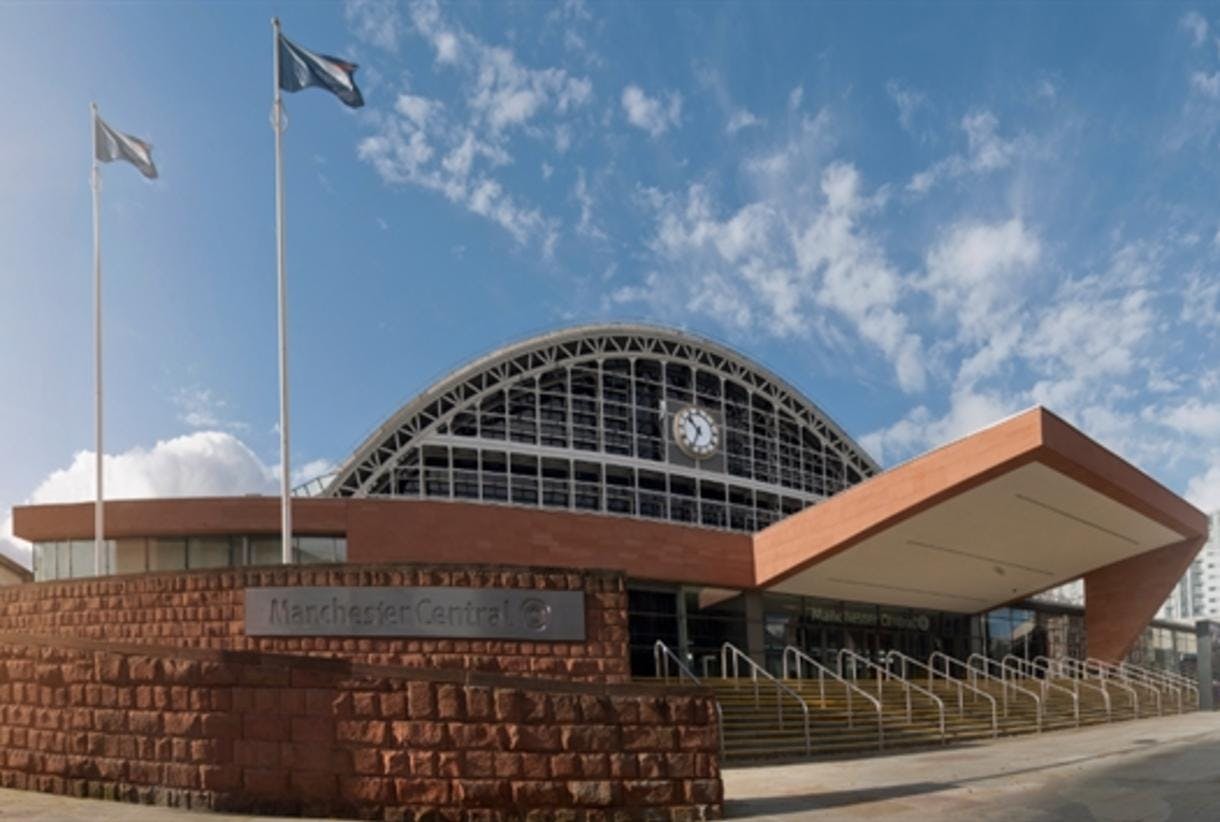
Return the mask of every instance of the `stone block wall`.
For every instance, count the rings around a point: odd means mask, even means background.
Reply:
[[[467,671],[433,671],[363,665],[344,660],[244,652],[205,651],[0,633],[0,783],[3,787],[215,810],[387,818],[552,817],[566,813],[587,818],[693,819],[718,816],[722,809],[715,704],[709,691],[525,679]]]
[[[274,566],[144,574],[26,584],[0,588],[0,631],[204,649],[254,651],[343,658],[371,664],[479,672],[593,682],[626,682],[629,678],[626,587],[620,573],[481,565],[387,565]],[[541,642],[495,640],[301,637],[247,637],[244,633],[244,588],[283,586],[450,586],[585,591],[586,639],[582,642]]]

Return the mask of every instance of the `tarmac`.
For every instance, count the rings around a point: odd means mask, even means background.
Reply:
[[[851,820],[1019,822],[1220,822],[1220,713],[1193,713],[1006,739],[976,745],[864,759],[725,769],[726,816],[733,818],[788,820]]]
[[[789,820],[855,820],[1011,822],[1220,822],[1220,713],[1193,713],[934,750],[866,758],[725,769],[726,815],[731,818]],[[0,789],[0,819],[68,822],[150,822],[154,820],[206,820],[212,822],[268,820],[264,817],[201,813]]]

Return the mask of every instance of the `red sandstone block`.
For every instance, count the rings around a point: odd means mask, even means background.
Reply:
[[[442,719],[460,719],[465,717],[465,708],[463,690],[460,686],[449,684],[442,684],[437,687],[436,702],[437,716]]]
[[[409,714],[412,719],[429,719],[435,717],[436,705],[436,697],[434,687],[430,682],[413,682],[407,683]]]
[[[675,730],[671,727],[636,725],[624,725],[621,730],[621,743],[624,751],[669,751],[675,749]],[[683,727],[682,731],[690,730]]]
[[[515,781],[510,783],[513,805],[521,809],[544,809],[548,818],[552,818],[552,814],[571,802],[571,796],[566,785],[557,782],[535,781]]]
[[[204,765],[199,768],[200,780],[200,788],[205,791],[228,792],[236,790],[242,784],[242,773],[240,768],[234,765]]]
[[[509,750],[520,751],[536,751],[557,752],[563,749],[559,727],[550,726],[510,725],[505,727],[505,741]]]
[[[619,750],[621,745],[619,727],[612,725],[574,725],[564,727],[561,733],[563,749],[567,751],[612,751]]]
[[[345,799],[358,805],[377,805],[387,802],[393,794],[394,788],[392,781],[386,778],[353,776],[339,778],[339,793]]]
[[[161,770],[163,766],[154,762],[134,761],[128,763],[128,777],[131,782],[138,785],[155,785],[161,783]]]
[[[550,700],[550,707],[551,715],[557,723],[574,723],[580,721],[579,698],[572,695],[557,694],[552,696]]]
[[[635,778],[638,776],[638,764],[635,756],[631,754],[614,753],[609,755],[610,768],[611,776],[618,779]]]
[[[639,697],[624,697],[614,696],[609,698],[613,714],[617,722],[621,724],[639,724],[640,720],[639,703]]]
[[[497,720],[503,722],[521,722],[524,715],[524,705],[520,691],[508,689],[496,688],[493,693],[494,713]]]
[[[242,734],[246,739],[272,741],[287,741],[291,739],[291,726],[289,718],[246,714],[243,718]]]
[[[435,752],[424,750],[407,750],[410,774],[420,777],[433,777],[437,775],[436,763],[437,759]]]
[[[454,747],[461,749],[503,749],[505,736],[503,729],[500,725],[481,723],[449,723],[448,728],[449,737]]]
[[[237,714],[227,713],[202,713],[200,717],[200,733],[206,737],[218,739],[235,739],[241,734],[242,728],[241,718]]]
[[[110,709],[98,709],[94,711],[94,727],[100,731],[110,733],[121,732],[126,729],[126,714],[122,711]]]
[[[168,764],[164,766],[163,777],[165,785],[172,788],[191,789],[196,789],[200,787],[200,776],[198,767],[190,764]]]
[[[596,781],[570,781],[565,784],[572,804],[583,807],[605,807],[617,804],[618,795],[617,784],[613,782],[600,780]]]
[[[553,754],[550,759],[550,772],[553,777],[559,779],[567,779],[576,778],[582,776],[581,764],[579,756],[574,754]]]
[[[95,766],[98,778],[104,781],[115,782],[122,782],[128,780],[128,765],[127,760],[90,757]]]
[[[407,776],[412,775],[411,762],[408,752],[403,750],[383,750],[379,752],[381,763],[379,772],[391,776]]]
[[[708,752],[717,750],[718,746],[717,732],[715,726],[687,726],[678,728],[678,747],[683,751],[703,751]],[[667,750],[662,747],[656,750]]]
[[[491,755],[493,760],[492,775],[498,778],[515,778],[522,776],[522,755],[514,753],[502,752],[492,752]]]
[[[304,712],[306,716],[317,716],[330,715],[332,710],[333,690],[318,688],[308,688],[303,691],[305,702]]]
[[[637,755],[637,763],[639,776],[644,779],[661,779],[667,777],[665,755],[656,753],[642,753]]]
[[[493,701],[493,692],[491,688],[479,686],[465,686],[464,691],[464,698],[466,706],[466,717],[471,720],[478,721],[484,721],[492,719],[495,714],[495,709]]]
[[[461,754],[453,751],[444,751],[437,754],[437,773],[438,777],[459,778],[462,774],[462,769]]]
[[[161,666],[161,660],[155,657],[134,656],[128,658],[128,676],[132,682],[152,683],[162,681]]]
[[[464,808],[478,807],[491,808],[500,808],[512,801],[512,793],[509,783],[503,780],[481,780],[461,779],[455,785],[453,793],[454,801]]]
[[[369,745],[382,745],[385,741],[387,734],[387,722],[372,720],[341,720],[336,723],[335,730],[335,738],[340,742],[348,742]]]
[[[665,756],[665,773],[669,778],[688,779],[693,778],[697,775],[695,754],[687,753],[670,753]]]
[[[395,744],[416,748],[440,748],[448,743],[448,728],[443,724],[432,722],[410,722],[396,721],[390,723],[392,738]]]
[[[354,716],[369,719],[378,717],[380,715],[378,694],[369,692],[358,692],[352,694],[352,707]]]
[[[393,783],[397,801],[406,805],[419,807],[440,806],[448,804],[450,795],[450,784],[448,780],[432,779],[396,779]]]
[[[237,671],[238,682],[245,685],[267,687],[287,687],[291,685],[291,670],[287,665],[273,664],[265,665],[241,665]]]
[[[465,751],[462,755],[462,774],[466,777],[476,779],[491,778],[495,776],[495,760],[492,751]]]
[[[672,804],[678,797],[678,793],[675,787],[678,783],[657,779],[659,780],[628,780],[623,782],[621,786],[621,794],[623,803],[629,806],[643,806],[654,807]]]
[[[367,776],[381,776],[383,764],[380,750],[373,748],[357,748],[351,751],[352,770],[356,775]]]
[[[608,779],[611,775],[609,761],[609,756],[606,754],[594,753],[596,754],[579,754],[581,775],[589,778],[602,779]]]
[[[387,693],[380,694],[378,698],[379,706],[379,714],[382,718],[391,719],[400,719],[408,717],[406,692],[397,690]]]
[[[200,714],[188,712],[166,713],[163,720],[164,733],[171,736],[188,737],[194,737],[199,736],[201,728],[201,721]]]
[[[684,782],[684,801],[699,805],[709,805],[718,804],[723,801],[723,783],[719,780],[692,780]]]

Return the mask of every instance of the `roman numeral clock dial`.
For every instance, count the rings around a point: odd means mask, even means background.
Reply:
[[[702,460],[714,454],[718,448],[720,439],[719,427],[709,413],[695,406],[687,406],[676,414],[673,421],[673,436],[680,449],[689,456],[695,459]]]

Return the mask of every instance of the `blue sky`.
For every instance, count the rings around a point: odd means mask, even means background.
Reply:
[[[92,390],[88,102],[96,99],[110,124],[151,141],[162,179],[150,183],[118,163],[104,168],[103,227],[109,484],[117,495],[274,491],[278,459],[270,21],[275,13],[297,43],[356,61],[367,107],[352,112],[318,89],[287,96],[286,171],[294,464],[303,476],[337,462],[399,404],[466,359],[532,333],[587,320],[644,320],[681,326],[733,345],[795,383],[888,466],[1035,403],[1043,403],[1205,508],[1220,507],[1220,151],[1220,8],[1195,4],[498,3],[354,2],[343,4],[0,4],[0,109],[6,111],[0,218],[0,525],[12,504],[90,497]]]

